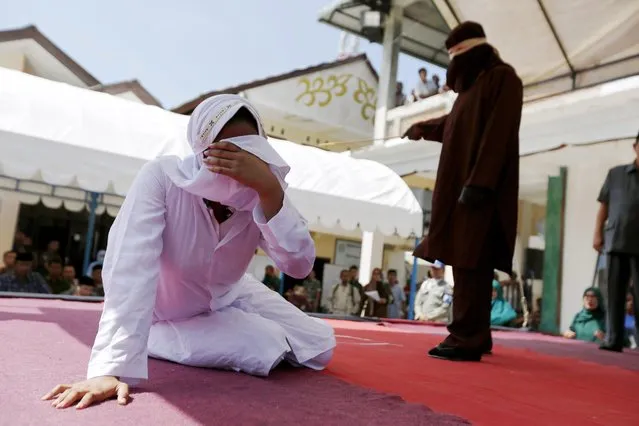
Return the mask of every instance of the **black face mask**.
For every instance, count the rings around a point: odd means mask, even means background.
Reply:
[[[447,80],[446,84],[453,90],[458,93],[468,90],[476,80],[480,73],[493,66],[501,62],[493,47],[487,44],[476,47],[460,55],[454,57],[449,66],[447,72]]]

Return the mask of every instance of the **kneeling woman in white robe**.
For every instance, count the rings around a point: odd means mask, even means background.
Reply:
[[[88,379],[107,376],[127,383],[147,378],[147,355],[192,366],[228,369],[265,377],[282,360],[321,371],[330,360],[336,344],[333,329],[322,320],[310,317],[245,272],[258,247],[262,248],[284,273],[302,279],[311,271],[315,256],[314,244],[305,222],[286,196],[284,178],[289,168],[266,140],[258,114],[246,100],[236,95],[222,95],[207,99],[195,109],[189,123],[187,136],[195,154],[183,160],[174,157],[163,157],[146,164],[137,176],[110,231],[103,271],[105,303],[88,368]],[[58,396],[54,404],[68,406],[84,392],[76,384],[50,392],[49,397]],[[74,385],[77,396],[70,399],[69,392]]]

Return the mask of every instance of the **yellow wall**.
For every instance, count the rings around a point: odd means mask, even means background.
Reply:
[[[315,242],[316,252],[316,257],[321,258],[326,258],[330,259],[331,264],[333,262],[335,253],[336,237],[333,235],[314,232],[313,231],[312,236]]]
[[[435,179],[430,179],[420,176],[417,174],[413,174],[402,177],[403,179],[409,187],[414,188],[419,188],[424,189],[433,190],[435,186]]]

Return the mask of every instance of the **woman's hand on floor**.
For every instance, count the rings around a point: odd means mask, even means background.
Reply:
[[[563,337],[570,339],[572,339],[576,337],[576,333],[570,330],[564,332]]]
[[[69,385],[65,384],[58,385],[43,397],[42,400],[53,400],[52,405],[53,407],[62,409],[70,406],[77,402],[76,409],[82,409],[99,402],[116,397],[119,405],[127,405],[129,398],[129,388],[127,384],[119,381],[116,377],[110,376],[94,377],[88,380]]]

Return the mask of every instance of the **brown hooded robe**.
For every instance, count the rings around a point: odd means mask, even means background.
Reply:
[[[519,167],[519,131],[523,99],[523,89],[521,81],[512,67],[500,61],[496,61],[480,73],[470,88],[460,93],[448,115],[417,124],[424,139],[443,143],[432,202],[433,210],[428,234],[415,250],[416,256],[429,261],[439,260],[454,267],[471,270],[488,267],[511,273],[517,226]],[[488,201],[476,209],[457,202],[464,186],[473,186],[492,190]]]

